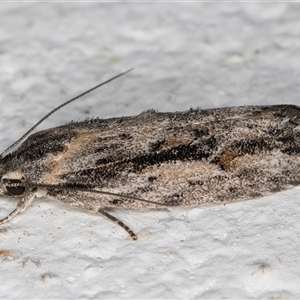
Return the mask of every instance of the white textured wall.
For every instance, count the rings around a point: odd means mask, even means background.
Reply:
[[[1,149],[5,148],[52,108],[80,92],[128,68],[135,67],[135,71],[62,110],[45,122],[40,129],[91,116],[106,117],[137,114],[149,108],[165,111],[185,110],[192,106],[202,108],[251,104],[299,103],[300,45],[300,5],[295,3],[53,3],[0,3],[0,115]],[[126,233],[119,227],[99,216],[76,211],[57,201],[46,199],[36,200],[28,210],[0,229],[0,298],[215,298],[300,298],[300,241],[299,208],[300,188],[296,189],[261,199],[222,206],[148,211],[114,211],[116,215],[144,237],[135,242],[126,239]],[[17,201],[0,197],[0,216],[6,216],[14,207]]]

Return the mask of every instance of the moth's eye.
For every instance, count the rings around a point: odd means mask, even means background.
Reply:
[[[3,194],[7,194],[11,196],[19,196],[23,195],[26,191],[26,182],[24,174],[20,171],[12,171],[4,174],[1,179],[1,184],[0,182],[1,190],[5,193]]]
[[[6,190],[9,191],[7,192],[13,196],[17,196],[21,195],[25,193],[25,187],[23,186],[6,186]]]

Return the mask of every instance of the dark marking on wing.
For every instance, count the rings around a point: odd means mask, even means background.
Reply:
[[[55,155],[63,152],[65,148],[65,144],[71,141],[71,139],[77,134],[72,131],[50,130],[47,131],[46,135],[44,131],[38,132],[32,135],[21,145],[19,149],[16,150],[15,155],[17,158],[21,158],[25,160],[38,160],[45,157],[49,154],[51,155]]]

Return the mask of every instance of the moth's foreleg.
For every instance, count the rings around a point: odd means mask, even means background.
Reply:
[[[18,214],[26,209],[31,203],[35,196],[35,193],[31,193],[26,195],[25,196],[25,197],[21,199],[17,205],[16,209],[12,211],[9,215],[1,220],[0,221],[0,225],[4,224],[8,222],[14,217]]]
[[[133,240],[137,240],[137,237],[135,233],[126,225],[121,221],[119,220],[115,217],[108,213],[104,210],[102,209],[100,209],[97,211],[106,217],[120,226],[127,231]]]

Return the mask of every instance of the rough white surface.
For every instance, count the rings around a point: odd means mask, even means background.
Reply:
[[[251,104],[299,103],[300,6],[296,3],[87,3],[0,3],[0,21],[1,149],[6,148],[49,110],[78,93],[128,68],[135,67],[135,71],[62,110],[45,122],[39,129],[51,127],[88,116],[106,117],[137,114],[149,108],[165,111],[187,110],[190,106],[203,108]],[[37,199],[24,213],[0,228],[0,298],[182,298],[186,299],[205,298],[300,298],[300,236],[299,213],[300,187],[258,200],[240,202],[222,206],[149,211],[115,210],[114,214],[132,227],[141,236],[137,242],[130,241],[122,229],[102,217],[74,210],[59,202],[47,199]],[[17,200],[1,197],[0,216],[6,216],[15,206]]]

